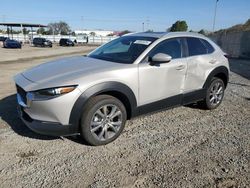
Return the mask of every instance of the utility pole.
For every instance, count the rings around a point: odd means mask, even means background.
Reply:
[[[144,33],[144,21],[142,24],[142,30]]]
[[[149,25],[150,21],[148,16],[146,21],[147,29],[147,30],[151,30],[149,28]]]
[[[219,0],[216,0],[215,7],[214,15],[213,26],[213,33],[215,30],[215,25],[217,12],[217,5]]]
[[[83,31],[84,29],[84,18],[85,17],[81,16],[82,28]]]
[[[4,24],[6,16],[6,15],[2,15],[2,21]]]

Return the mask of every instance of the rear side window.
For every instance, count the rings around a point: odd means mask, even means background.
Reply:
[[[201,41],[201,40],[197,38],[193,38],[189,37],[188,39],[187,37],[187,42],[188,46],[189,56],[193,56],[198,55],[207,54],[207,50],[208,51],[206,47]]]
[[[214,52],[214,47],[207,41],[203,39],[200,39],[206,47],[207,49],[207,53],[209,54]]]
[[[177,38],[173,39],[170,39],[162,42],[158,45],[150,52],[149,57],[152,57],[158,53],[162,53],[170,55],[173,59],[180,58],[182,57],[181,42],[181,40]]]

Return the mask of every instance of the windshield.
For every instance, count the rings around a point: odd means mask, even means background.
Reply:
[[[147,47],[154,42],[157,38],[150,37],[130,36],[125,36],[114,40],[102,46],[88,55],[88,57],[110,61],[120,63],[128,64],[132,64]]]

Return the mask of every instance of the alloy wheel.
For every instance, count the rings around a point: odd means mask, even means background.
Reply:
[[[221,84],[223,83],[217,82],[216,82],[211,86],[210,91],[209,100],[211,104],[211,105],[215,106],[219,104],[221,101],[223,97],[224,89],[223,85]]]
[[[91,121],[90,128],[92,134],[97,140],[101,141],[105,141],[110,139],[114,137],[121,127],[122,125],[122,113],[118,106],[117,106],[113,104],[107,104],[102,106],[94,113],[94,114]]]

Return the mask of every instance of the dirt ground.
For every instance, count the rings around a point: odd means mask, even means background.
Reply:
[[[211,111],[200,110],[195,106],[181,107],[149,115],[136,118],[127,122],[125,129],[121,136],[114,142],[105,146],[95,147],[87,146],[78,137],[51,137],[39,135],[29,130],[17,117],[16,109],[15,90],[12,76],[21,71],[49,60],[55,59],[55,57],[25,61],[18,60],[7,63],[0,63],[0,172],[0,187],[222,187],[250,187],[250,110],[250,87],[249,72],[240,76],[240,70],[249,70],[250,61],[231,60],[230,64],[237,73],[231,72],[230,79],[223,103],[218,109]],[[238,64],[243,64],[243,68],[237,68]]]
[[[90,50],[96,48],[96,46],[82,46],[66,47],[62,47],[57,44],[54,44],[52,48],[46,47],[34,47],[27,44],[23,45],[21,49],[6,49],[1,47],[2,45],[0,41],[0,63],[8,63],[22,60],[24,61],[36,59],[38,58],[41,59],[49,57],[58,57],[64,55],[80,54],[81,52],[85,52]]]

